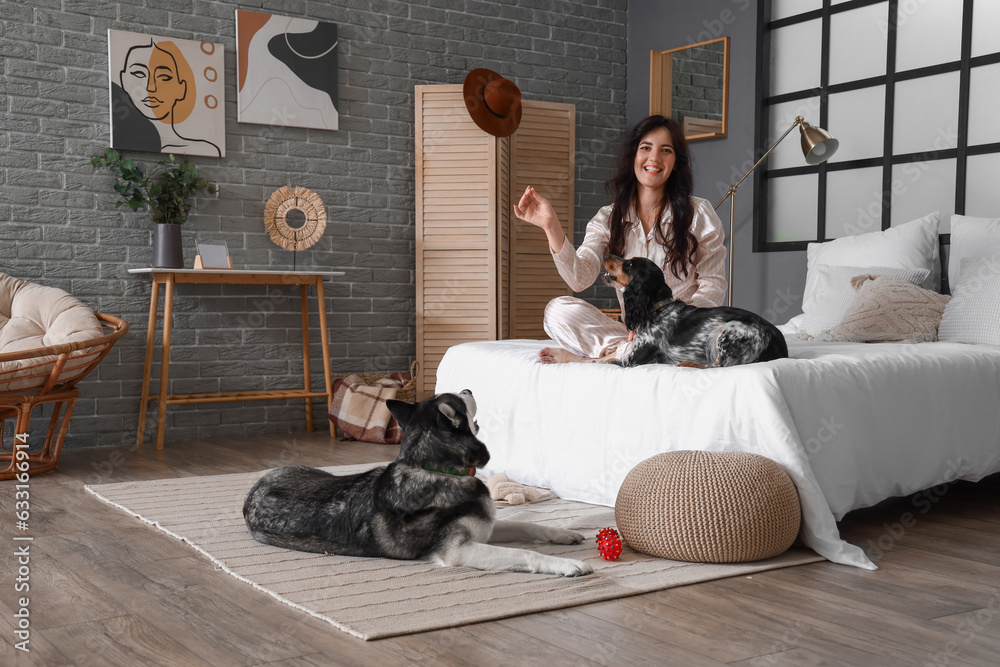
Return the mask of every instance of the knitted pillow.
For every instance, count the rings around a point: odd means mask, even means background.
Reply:
[[[797,329],[797,338],[807,338],[821,333],[839,324],[857,295],[850,285],[851,278],[858,275],[884,275],[918,285],[925,281],[929,273],[926,268],[909,268],[905,269],[880,266],[858,266],[818,265],[809,270],[802,304],[803,314],[792,319],[787,324]]]
[[[937,340],[939,327],[945,307],[951,297],[888,276],[860,275],[851,279],[851,286],[857,291],[857,295],[845,314],[840,324],[814,337],[814,341],[887,342],[900,341],[927,342]]]

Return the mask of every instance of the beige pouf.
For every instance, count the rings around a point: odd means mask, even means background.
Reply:
[[[779,555],[789,548],[798,534],[801,514],[797,490],[785,471],[771,459],[745,452],[674,451],[656,455],[638,464],[627,476],[618,493],[615,509],[617,527],[624,541],[634,549],[650,555],[682,561],[724,563],[754,561]]]

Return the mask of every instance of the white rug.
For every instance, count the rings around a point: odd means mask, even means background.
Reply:
[[[572,528],[589,537],[582,544],[569,546],[531,543],[522,546],[548,554],[585,560],[595,568],[595,574],[578,578],[506,572],[484,572],[467,568],[447,568],[421,562],[335,556],[296,552],[260,544],[251,537],[242,518],[243,499],[263,472],[86,486],[88,492],[187,543],[214,561],[220,568],[281,601],[366,640],[444,628],[584,604],[710,580],[819,561],[823,559],[811,551],[795,549],[773,559],[746,564],[725,565],[684,563],[646,556],[626,548],[618,561],[606,562],[600,557],[593,539],[599,529],[614,525],[614,509],[555,499],[533,504],[499,508],[498,517],[509,520],[523,520]],[[325,468],[333,473],[350,473],[372,468],[372,464]]]

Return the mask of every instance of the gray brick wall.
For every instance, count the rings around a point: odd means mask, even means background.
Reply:
[[[66,447],[135,443],[150,289],[149,279],[130,276],[126,269],[149,265],[152,233],[148,215],[115,208],[110,173],[93,171],[88,158],[109,143],[106,33],[109,28],[223,43],[226,63],[227,158],[193,158],[221,189],[219,199],[198,199],[183,232],[187,265],[191,265],[196,242],[225,240],[237,266],[264,269],[291,269],[292,255],[270,242],[262,223],[264,200],[278,187],[294,183],[314,189],[327,205],[328,228],[320,243],[296,256],[297,267],[346,271],[346,277],[325,284],[333,372],[406,369],[415,353],[413,88],[415,84],[460,83],[471,68],[488,67],[517,82],[526,97],[577,105],[576,241],[581,240],[586,221],[605,201],[604,189],[624,130],[626,73],[626,0],[470,0],[309,2],[301,0],[236,3],[207,1],[0,0],[0,272],[70,291],[94,309],[126,318],[133,330],[82,386]],[[170,392],[179,393],[301,386],[300,304],[296,287],[179,286],[176,293]],[[340,40],[340,130],[324,131],[236,123],[234,9],[263,7],[265,12],[337,22]],[[303,431],[305,414],[302,400],[170,407],[167,440]],[[321,388],[318,320],[313,306],[313,385]],[[611,302],[607,290],[591,289],[585,295],[603,304]],[[36,413],[33,440],[40,439],[47,411]],[[316,427],[325,428],[325,403],[315,402]],[[148,163],[162,156],[136,155]]]

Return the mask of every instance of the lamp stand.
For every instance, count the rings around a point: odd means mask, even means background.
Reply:
[[[798,115],[792,124],[739,180],[734,184],[730,186],[727,193],[714,207],[716,211],[727,199],[731,199],[729,265],[729,277],[728,286],[729,296],[728,305],[733,306],[734,276],[735,217],[735,196],[739,187],[750,175],[771,153],[792,130],[804,123],[804,118]]]

